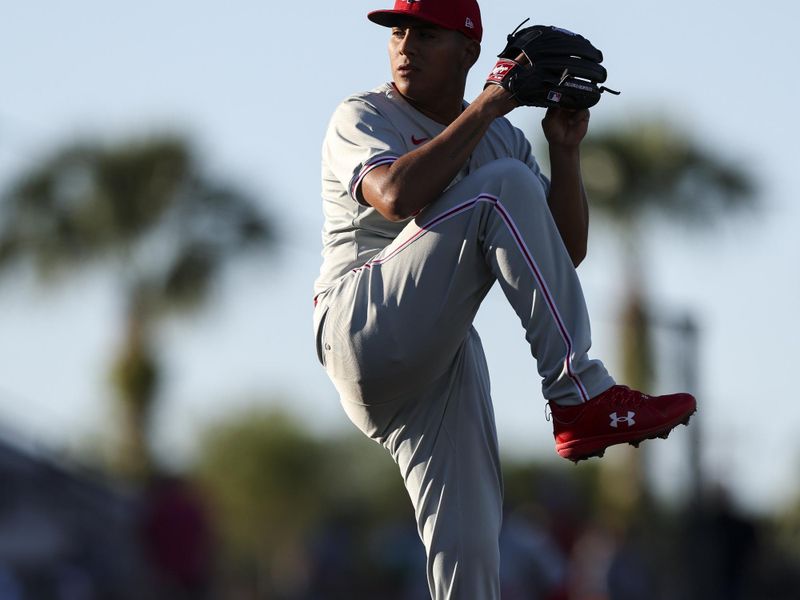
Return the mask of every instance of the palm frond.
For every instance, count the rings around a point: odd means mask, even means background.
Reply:
[[[722,158],[702,147],[678,126],[662,121],[640,121],[621,127],[611,128],[593,133],[584,141],[582,150],[584,179],[591,202],[613,220],[619,222],[634,221],[647,212],[655,212],[670,219],[690,223],[705,224],[728,213],[756,206],[756,185],[754,177],[744,166]]]

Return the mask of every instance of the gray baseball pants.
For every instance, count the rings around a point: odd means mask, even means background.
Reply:
[[[399,467],[416,513],[419,534],[426,548],[428,582],[433,600],[498,600],[500,596],[498,541],[502,516],[502,480],[488,369],[480,341],[472,323],[479,306],[496,280],[522,324],[541,378],[544,397],[563,405],[584,402],[614,384],[602,363],[587,357],[591,342],[588,314],[579,280],[548,208],[542,184],[524,163],[513,159],[499,159],[468,175],[410,222],[396,239],[366,265],[349,273],[317,298],[314,321],[319,357],[338,392],[346,414],[361,431],[387,449]]]

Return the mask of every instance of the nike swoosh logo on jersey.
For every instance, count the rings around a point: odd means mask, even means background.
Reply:
[[[411,140],[414,145],[419,145],[429,140],[429,137],[417,138],[413,135],[412,134],[411,139]]]

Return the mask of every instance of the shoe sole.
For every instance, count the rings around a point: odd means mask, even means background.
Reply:
[[[696,408],[690,412],[683,415],[664,426],[639,432],[632,438],[625,436],[622,440],[623,434],[604,436],[579,441],[573,445],[567,444],[560,445],[556,449],[558,454],[576,464],[581,461],[596,457],[600,458],[604,456],[605,450],[609,447],[626,443],[637,448],[641,442],[652,439],[667,439],[672,431],[679,425],[688,425],[691,418],[696,412]]]

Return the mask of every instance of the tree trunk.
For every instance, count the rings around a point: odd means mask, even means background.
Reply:
[[[635,223],[627,223],[619,232],[624,244],[625,269],[623,286],[624,292],[618,313],[619,325],[619,344],[621,371],[621,384],[648,393],[653,385],[655,369],[651,335],[650,311],[645,295],[646,286],[643,280],[642,257]],[[613,456],[618,459],[602,462],[604,496],[613,511],[628,514],[646,507],[650,500],[650,492],[646,472],[646,443],[637,449],[627,445],[617,447],[613,452]]]
[[[160,378],[160,370],[152,349],[150,321],[142,293],[134,293],[129,305],[126,323],[125,338],[113,366],[113,382],[120,404],[121,429],[116,459],[116,465],[122,474],[133,480],[142,481],[152,474],[153,464],[148,438],[150,426],[150,418]]]

